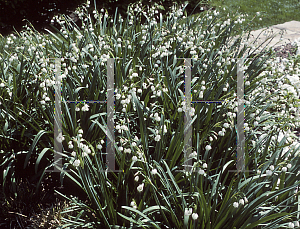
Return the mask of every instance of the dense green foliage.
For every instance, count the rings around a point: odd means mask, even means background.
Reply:
[[[61,171],[61,180],[70,182],[83,192],[83,197],[58,194],[71,201],[71,206],[63,211],[60,223],[63,228],[192,228],[282,228],[299,223],[298,206],[299,164],[299,144],[290,129],[300,124],[297,114],[299,110],[299,56],[281,62],[275,61],[272,49],[252,50],[243,37],[232,38],[232,31],[245,21],[239,14],[233,18],[220,18],[217,11],[202,12],[199,16],[185,17],[184,6],[173,7],[169,13],[162,15],[156,5],[148,10],[141,3],[129,5],[127,19],[117,14],[110,16],[105,9],[99,11],[83,6],[75,12],[83,22],[82,29],[64,15],[53,18],[63,27],[55,33],[41,34],[33,28],[26,27],[24,31],[0,39],[0,47],[3,51],[0,55],[0,119],[1,187],[6,201],[1,210],[6,223],[17,224],[26,220],[18,215],[12,217],[10,213],[24,196],[17,184],[28,178],[32,185],[27,198],[41,198],[37,194],[46,188],[45,170],[53,165],[54,111],[54,101],[55,75],[53,58],[62,58],[62,116],[64,168],[68,168],[68,172]],[[115,119],[116,167],[124,172],[106,172],[105,154],[106,150],[106,104],[68,104],[65,100],[106,100],[107,58],[117,58],[114,64],[115,80]],[[245,172],[238,173],[229,171],[236,169],[237,58],[249,58],[244,60],[245,90]],[[193,172],[182,172],[184,161],[184,116],[189,112],[192,116],[192,148]],[[225,101],[220,104],[197,103],[189,110],[185,106],[185,79],[184,60],[179,58],[192,58],[192,100],[202,100]],[[145,24],[140,22],[142,13],[146,18]]]

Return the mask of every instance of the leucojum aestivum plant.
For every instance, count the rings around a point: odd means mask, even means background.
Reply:
[[[54,65],[49,58],[62,58],[62,136],[64,167],[70,170],[64,174],[86,193],[88,201],[84,202],[75,197],[61,195],[72,202],[72,206],[62,212],[61,227],[96,228],[187,228],[293,228],[299,225],[298,189],[299,183],[299,145],[293,130],[299,123],[299,63],[299,56],[277,61],[271,48],[253,51],[245,38],[241,36],[234,40],[230,37],[232,29],[244,23],[244,15],[229,19],[219,18],[217,10],[204,12],[197,17],[185,15],[185,6],[174,6],[172,12],[166,15],[161,15],[158,4],[147,10],[141,3],[130,5],[128,18],[122,18],[117,12],[113,18],[109,17],[105,10],[90,10],[89,3],[75,11],[83,23],[81,28],[75,25],[69,17],[63,15],[53,18],[63,27],[55,33],[41,34],[27,26],[24,31],[1,39],[0,67],[1,71],[0,83],[1,137],[3,180],[2,187],[7,196],[15,192],[14,183],[17,159],[24,156],[24,168],[31,166],[28,162],[33,160],[35,172],[40,175],[39,185],[53,158],[54,77]],[[124,171],[115,173],[105,172],[106,103],[68,103],[64,101],[106,100],[107,62],[108,58],[114,58],[115,105],[114,110],[116,153],[115,158],[116,168]],[[237,58],[250,57],[244,61],[245,89],[245,172],[239,173],[229,172],[236,169]],[[184,161],[184,115],[189,111],[192,117],[192,146],[193,172],[182,172]],[[184,60],[179,58],[192,58],[192,100],[226,101],[222,103],[195,103],[188,111],[184,100],[185,75]],[[21,137],[30,146],[28,150],[10,151],[10,145]],[[141,16],[146,17],[146,23],[140,23]]]

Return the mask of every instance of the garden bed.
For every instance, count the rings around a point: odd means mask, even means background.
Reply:
[[[297,57],[281,62],[268,52],[256,54],[252,60],[245,61],[244,72],[245,79],[244,128],[245,144],[244,173],[238,173],[237,168],[237,97],[237,58],[246,53],[236,51],[238,47],[227,43],[234,27],[243,23],[243,17],[219,20],[217,10],[205,12],[196,18],[185,17],[182,8],[174,8],[169,15],[161,15],[156,7],[147,12],[146,24],[142,24],[138,15],[145,13],[140,5],[131,5],[128,9],[132,16],[125,20],[119,16],[109,17],[104,10],[90,14],[83,8],[77,10],[78,17],[87,19],[81,29],[72,23],[71,19],[60,17],[53,18],[63,27],[59,32],[42,35],[28,28],[18,35],[11,35],[0,40],[0,48],[6,51],[0,54],[0,107],[1,167],[4,172],[1,178],[3,192],[7,199],[22,199],[15,181],[27,176],[31,180],[34,194],[45,185],[45,170],[51,167],[54,154],[54,110],[55,98],[53,92],[56,86],[55,63],[48,57],[61,59],[62,135],[58,138],[63,146],[63,166],[69,170],[56,179],[70,182],[83,193],[84,198],[61,192],[57,188],[55,193],[69,202],[60,215],[58,226],[89,228],[135,227],[162,228],[251,228],[257,227],[280,228],[298,225],[296,190],[300,184],[297,178],[300,167],[299,158],[299,144],[289,131],[300,125],[294,114],[299,110],[299,85]],[[106,64],[114,58],[114,99],[115,168],[119,172],[108,172],[105,153],[109,145],[106,135],[107,104],[98,102],[108,100],[106,92],[109,74]],[[192,58],[191,87],[193,101],[224,101],[220,104],[198,103],[188,107],[185,100],[188,95],[185,91],[188,86],[185,81],[188,73],[183,58]],[[186,141],[186,116],[193,120],[191,131],[192,151],[187,156]],[[286,51],[293,51],[289,45],[282,50],[275,50],[278,55],[286,55]],[[192,171],[184,171],[186,159],[191,161]],[[15,217],[12,221],[16,224],[23,219]],[[53,216],[49,221],[54,224],[56,220]],[[4,209],[11,211],[11,204]],[[67,104],[67,100],[79,102]],[[94,99],[98,103],[86,103]],[[97,19],[95,24],[90,17]]]

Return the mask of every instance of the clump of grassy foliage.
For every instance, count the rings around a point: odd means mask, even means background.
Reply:
[[[82,28],[77,27],[68,17],[60,16],[55,18],[63,27],[56,32],[42,35],[29,26],[25,31],[1,39],[0,46],[4,51],[0,57],[0,98],[2,165],[3,170],[2,187],[6,200],[11,196],[18,197],[15,180],[20,178],[24,168],[31,172],[28,176],[35,177],[35,187],[38,192],[46,170],[52,165],[54,126],[54,90],[55,86],[54,65],[50,58],[62,58],[62,114],[64,167],[70,170],[61,174],[62,179],[69,179],[86,194],[87,201],[61,194],[66,199],[73,203],[62,212],[61,227],[98,228],[144,227],[163,228],[248,228],[260,227],[275,228],[297,225],[299,220],[297,200],[299,180],[299,145],[291,129],[298,125],[299,79],[297,75],[299,68],[297,57],[276,62],[271,47],[256,54],[241,36],[232,42],[232,30],[244,21],[243,17],[221,18],[216,10],[204,12],[197,17],[184,15],[184,6],[174,6],[172,13],[163,16],[156,8],[144,9],[140,3],[128,7],[129,16],[125,20],[117,13],[111,18],[104,9],[88,15],[87,6],[78,9],[77,13],[85,22]],[[106,100],[107,62],[108,58],[117,58],[114,63],[115,81],[115,116],[116,168],[124,171],[113,173],[105,171],[106,104],[67,104],[65,100]],[[236,169],[237,58],[245,57],[244,65],[245,85],[245,168],[247,172],[236,173],[228,171]],[[192,148],[193,172],[182,172],[184,161],[184,116],[190,113],[192,117]],[[192,100],[226,101],[223,103],[197,103],[188,111],[184,103],[185,78],[184,60],[179,58],[192,58]],[[147,19],[145,23],[140,23],[142,15]]]

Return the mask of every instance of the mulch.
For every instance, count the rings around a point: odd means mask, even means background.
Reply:
[[[276,52],[276,57],[288,58],[290,53],[291,57],[292,56],[296,54],[296,52],[297,48],[296,50],[297,45],[292,45],[291,43],[287,43],[287,44],[279,46],[275,48],[274,47],[275,54]]]

